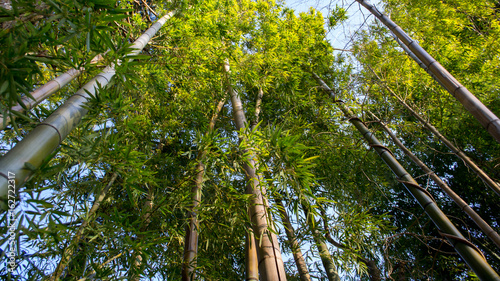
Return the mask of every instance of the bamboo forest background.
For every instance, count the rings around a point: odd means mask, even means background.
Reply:
[[[9,273],[9,213],[2,210],[0,226],[2,230],[0,275],[3,280],[241,280],[248,276],[248,241],[272,244],[271,249],[280,248],[287,280],[476,280],[479,273],[472,270],[375,151],[385,145],[470,242],[477,246],[493,269],[500,272],[500,248],[461,209],[473,209],[496,231],[500,230],[498,183],[500,176],[500,145],[467,110],[408,55],[386,27],[356,1],[295,2],[235,0],[173,1],[147,0],[46,0],[2,1],[0,11],[0,81],[2,125],[0,148],[4,156],[85,84],[109,65],[117,72],[106,86],[101,84],[85,105],[86,115],[55,150],[43,149],[43,139],[34,143],[44,155],[39,164],[21,163],[29,178],[19,185],[14,215],[16,269]],[[492,112],[500,115],[500,1],[385,0],[374,3],[474,94]],[[79,71],[77,77],[31,110],[10,110],[37,88],[72,68]],[[132,43],[160,18],[172,13],[139,55],[128,56]],[[368,145],[353,124],[361,119],[379,140],[381,145]],[[467,203],[459,207],[430,177],[436,175]],[[393,141],[387,130],[432,171],[420,169]],[[266,213],[264,232],[255,236],[255,205]],[[247,187],[249,168],[253,168],[264,201]],[[477,170],[459,156],[466,155],[490,180],[479,178]],[[295,261],[298,248],[303,256],[303,269]],[[292,10],[299,6],[312,6],[306,13]],[[360,119],[344,115],[344,106]],[[325,93],[321,80],[332,90]],[[245,114],[247,122],[240,121],[238,114]],[[2,162],[2,174],[10,166]],[[433,134],[429,128],[438,131],[443,137]]]

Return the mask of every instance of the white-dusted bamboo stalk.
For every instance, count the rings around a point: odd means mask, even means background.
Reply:
[[[19,103],[10,108],[10,112],[15,112],[22,113],[32,108],[65,86],[78,76],[83,72],[84,68],[82,66],[79,70],[72,68],[38,88],[29,94],[35,99],[32,99],[28,96],[22,97],[22,104],[24,104],[24,107]],[[11,120],[9,116],[0,116],[0,129],[4,129],[4,127],[9,124]],[[98,62],[102,60],[103,56],[99,54],[92,59],[90,63],[93,64]]]
[[[437,61],[420,46],[416,41],[412,39],[396,24],[388,17],[382,13],[374,6],[364,0],[355,0],[367,9],[383,23],[392,33],[396,35],[420,61],[419,65],[429,72],[433,74],[433,77],[469,111],[495,139],[498,142],[500,142],[500,119],[456,79]]]
[[[388,127],[385,123],[378,119],[373,113],[369,112],[376,121],[379,122],[382,127],[389,135],[397,146],[416,164],[453,200],[476,224],[494,243],[500,249],[500,235],[487,223],[458,195],[438,176],[426,165],[403,144],[397,137]]]
[[[432,125],[428,122],[402,99],[377,75],[373,69],[369,67],[371,71],[382,84],[384,88],[388,90],[390,94],[396,98],[414,117],[422,123],[422,125],[438,138],[456,155],[465,162],[467,166],[473,170],[483,181],[486,185],[492,189],[496,194],[500,196],[500,185],[492,179],[477,165],[462,151],[459,149],[450,141],[444,136]]]
[[[369,144],[373,148],[406,188],[409,193],[415,198],[440,231],[441,235],[447,239],[463,259],[481,280],[493,280],[500,281],[500,277],[488,263],[478,248],[468,241],[442,211],[428,191],[421,187],[396,159],[390,151],[390,150],[383,146],[371,131],[366,126],[346,105],[339,101],[335,94],[319,76],[314,73],[311,73],[322,89],[329,94],[343,113],[361,134]]]
[[[250,217],[254,234],[257,241],[257,253],[259,261],[259,268],[260,280],[265,281],[282,281],[286,280],[286,275],[279,245],[276,235],[273,230],[272,219],[267,213],[268,203],[266,196],[266,188],[261,182],[261,176],[256,172],[257,162],[256,156],[252,153],[251,148],[247,148],[244,152],[246,156],[245,162],[242,166],[246,174],[247,184],[247,194],[251,194],[249,209]],[[224,64],[224,72],[227,83],[227,90],[231,98],[233,113],[233,117],[238,133],[246,128],[247,122],[240,97],[232,88],[229,77],[230,69],[228,60]],[[240,138],[244,137],[239,135]]]
[[[115,74],[114,66],[108,66],[102,72],[92,79],[79,90],[45,120],[41,123],[20,142],[12,149],[0,159],[0,209],[3,210],[6,208],[5,202],[8,198],[8,175],[15,175],[14,183],[17,189],[23,186],[33,173],[33,169],[39,168],[44,160],[53,152],[66,137],[80,122],[82,118],[87,112],[86,104],[89,98],[97,95],[100,87],[106,86]],[[148,42],[174,13],[169,13],[160,19],[131,45],[132,51],[127,55],[131,56],[139,54]]]

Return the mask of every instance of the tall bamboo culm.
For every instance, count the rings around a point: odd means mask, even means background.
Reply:
[[[385,132],[389,134],[395,144],[416,164],[453,200],[476,224],[494,243],[500,250],[500,235],[487,223],[458,195],[438,176],[426,165],[403,144],[397,137],[388,127],[385,123],[378,119],[374,114],[370,112],[370,114],[382,127]]]
[[[257,162],[255,155],[251,152],[251,148],[247,148],[244,153],[247,161],[242,165],[246,175],[247,182],[247,194],[251,194],[249,212],[253,230],[256,240],[260,280],[263,281],[282,281],[286,280],[286,275],[279,245],[276,234],[269,230],[273,228],[271,217],[268,216],[268,203],[266,197],[266,188],[261,182],[261,177],[256,172]],[[224,64],[224,73],[227,83],[227,90],[231,98],[233,117],[238,132],[243,131],[247,127],[247,122],[240,97],[233,89],[231,85],[229,76],[230,72],[229,62],[226,60]],[[239,135],[241,140],[244,136]]]
[[[17,104],[10,108],[10,112],[22,113],[32,108],[50,96],[69,83],[83,72],[84,68],[79,69],[79,70],[72,68],[38,88],[29,94],[35,99],[25,96],[21,99],[24,106]],[[5,127],[11,120],[9,116],[0,116],[0,129],[4,129]],[[99,54],[92,59],[91,64],[96,63],[103,59],[103,56]]]
[[[498,142],[500,142],[500,119],[480,101],[465,87],[457,80],[438,62],[420,46],[417,42],[413,40],[396,24],[388,17],[382,13],[374,6],[364,0],[355,0],[367,9],[385,25],[392,33],[396,35],[420,61],[423,68],[434,75],[432,76],[471,113],[494,138]]]
[[[197,157],[198,163],[196,169],[196,175],[193,187],[191,191],[192,197],[192,207],[189,216],[189,223],[186,230],[184,250],[184,261],[181,275],[183,281],[194,280],[196,279],[196,274],[195,270],[196,266],[196,259],[198,252],[198,234],[199,230],[198,211],[198,206],[201,201],[202,189],[204,181],[205,170],[205,166],[204,162],[207,154],[207,150],[201,150],[198,159]],[[211,133],[215,127],[215,123],[221,110],[225,103],[226,99],[224,98],[218,103],[209,123],[207,134]]]
[[[455,249],[481,280],[492,280],[500,281],[500,277],[487,262],[478,248],[464,238],[460,232],[441,210],[437,205],[432,196],[416,182],[394,157],[390,150],[383,146],[375,136],[365,125],[359,118],[355,116],[347,106],[338,100],[334,92],[315,73],[311,73],[323,90],[329,94],[346,117],[356,128],[366,140],[376,151],[396,176],[398,180],[405,186],[408,191],[418,202],[440,231],[442,235],[453,245]]]
[[[280,199],[275,200],[275,201],[281,216],[289,244],[300,276],[300,281],[310,281],[311,279],[306,262],[305,261],[298,241],[292,224],[290,221],[289,217],[284,205]]]
[[[465,162],[467,166],[473,170],[483,181],[486,185],[492,189],[496,194],[500,196],[500,185],[492,179],[477,165],[462,151],[459,149],[450,141],[444,136],[432,125],[428,122],[419,114],[403,100],[377,75],[373,69],[369,68],[378,80],[382,83],[384,88],[388,90],[390,94],[396,98],[414,117],[422,123],[422,125],[438,138],[456,155]]]
[[[0,159],[0,210],[5,210],[8,190],[8,175],[15,174],[15,185],[17,189],[23,186],[24,184],[33,173],[33,167],[37,168],[41,166],[42,162],[53,152],[72,130],[79,124],[82,118],[88,111],[85,106],[89,98],[98,94],[98,84],[102,87],[106,86],[115,74],[114,66],[108,66],[102,72],[92,79],[79,90],[45,120],[41,123],[20,142],[12,149]],[[169,13],[160,19],[141,36],[137,39],[131,47],[133,50],[128,55],[138,55],[148,42],[174,13]],[[28,168],[25,163],[32,164]]]

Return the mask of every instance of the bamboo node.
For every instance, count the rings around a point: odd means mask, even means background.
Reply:
[[[433,202],[437,202],[436,201],[432,195],[425,189],[423,188],[419,185],[415,183],[403,180],[398,179],[398,182],[403,183],[401,184],[409,185],[425,193],[431,198]]]
[[[62,143],[63,138],[62,137],[61,132],[60,134],[58,127],[57,129],[54,125],[47,123],[43,122],[38,125],[39,126],[46,125],[53,128],[57,133],[59,137],[59,143]]]
[[[395,156],[392,151],[385,146],[384,146],[380,144],[369,144],[370,147],[376,148],[380,148],[388,152],[395,158]]]
[[[469,246],[478,252],[485,261],[486,261],[486,257],[484,255],[479,249],[478,247],[471,242],[466,239],[453,235],[445,233],[442,232],[438,230],[439,234],[444,237],[450,239],[458,241]]]

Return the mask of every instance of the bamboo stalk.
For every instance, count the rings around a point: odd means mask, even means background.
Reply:
[[[84,68],[78,70],[73,68],[72,68],[38,88],[29,94],[35,99],[31,99],[28,95],[21,98],[23,106],[19,103],[14,106],[10,108],[10,112],[14,112],[23,113],[29,110],[65,86],[78,76],[83,72]],[[5,128],[6,125],[11,122],[10,116],[0,116],[0,130]],[[103,56],[99,54],[92,59],[90,63],[93,64],[103,60]]]
[[[493,270],[477,247],[465,239],[461,233],[440,209],[430,194],[417,183],[400,164],[389,150],[383,146],[375,136],[365,125],[345,104],[338,102],[335,93],[314,73],[311,74],[325,92],[329,94],[334,101],[337,101],[337,106],[367,141],[376,151],[397,177],[400,182],[405,186],[408,191],[418,202],[440,231],[443,236],[453,245],[455,249],[481,280],[495,280],[500,281],[500,276]]]
[[[361,255],[357,255],[356,259],[363,263],[367,266],[370,278],[371,281],[381,281],[381,270],[377,267],[377,263],[373,260],[366,257],[362,257]],[[324,209],[320,207],[323,225],[325,232],[325,239],[331,244],[338,248],[354,252],[356,251],[345,245],[340,243],[334,240],[331,235],[326,220],[327,217]]]
[[[289,243],[292,250],[292,254],[293,254],[296,265],[299,272],[300,278],[301,281],[310,281],[311,279],[308,269],[307,265],[302,254],[299,242],[298,242],[292,225],[286,210],[281,200],[275,200],[278,207]]]
[[[15,174],[15,185],[17,190],[23,186],[33,173],[33,168],[39,168],[43,162],[59,145],[66,137],[79,123],[88,110],[86,106],[88,99],[99,94],[99,87],[103,87],[107,85],[115,73],[114,66],[108,66],[102,72],[92,79],[79,90],[37,127],[12,149],[0,159],[0,209],[5,211],[6,207],[5,201],[8,196],[8,175]],[[136,55],[141,52],[147,43],[174,13],[169,13],[159,20],[141,36],[136,40],[132,46],[132,50],[128,55]]]
[[[388,17],[382,13],[374,6],[363,0],[355,0],[367,9],[375,16],[393,33],[397,36],[420,61],[423,68],[427,71],[432,73],[437,81],[469,111],[495,139],[498,142],[500,142],[500,119],[480,101],[465,87],[456,79],[438,62],[420,46],[417,42],[413,40],[396,24]]]
[[[194,184],[191,193],[192,193],[193,205],[189,217],[189,224],[187,227],[185,239],[184,260],[181,276],[182,275],[182,281],[195,280],[196,276],[195,270],[196,266],[196,258],[198,250],[198,232],[199,228],[198,215],[198,207],[201,200],[201,193],[204,181],[203,178],[205,174],[205,166],[203,162],[206,158],[207,150],[202,150],[198,159],[198,163],[196,168],[197,172]],[[216,120],[225,103],[226,99],[224,97],[218,104],[211,118],[207,134],[210,134],[214,129]]]
[[[438,176],[403,144],[392,131],[388,128],[386,124],[377,118],[373,113],[369,112],[372,116],[382,127],[389,135],[397,146],[416,164],[452,199],[476,224],[494,243],[500,250],[500,235],[487,223],[458,195]]]
[[[500,185],[492,179],[478,166],[462,151],[459,149],[450,141],[444,136],[432,125],[428,122],[414,110],[404,101],[385,83],[383,83],[382,79],[376,74],[374,70],[369,67],[370,70],[389,92],[393,96],[418,120],[432,133],[437,137],[456,155],[465,162],[467,166],[471,168],[483,181],[486,185],[492,189],[496,194],[500,196]]]
[[[252,229],[251,228],[247,230],[245,245],[245,281],[259,281],[258,259],[256,243],[254,234]]]
[[[73,254],[82,236],[85,229],[97,211],[117,177],[118,173],[114,173],[111,178],[107,185],[101,191],[98,196],[95,200],[90,210],[89,211],[87,220],[83,220],[76,233],[74,238],[68,246],[64,251],[56,269],[52,275],[50,280],[58,281],[67,265],[70,261]]]
[[[251,194],[249,210],[253,231],[256,236],[257,244],[257,251],[259,262],[259,273],[262,281],[277,281],[286,280],[286,275],[280,249],[276,235],[273,230],[272,220],[267,213],[268,203],[266,197],[266,188],[261,182],[261,177],[256,173],[257,161],[256,156],[251,152],[252,148],[247,148],[244,152],[246,160],[242,166],[246,174],[247,184],[247,194]],[[246,128],[247,123],[241,100],[236,92],[233,90],[229,81],[229,63],[226,61],[224,65],[224,72],[227,83],[227,90],[230,95],[233,109],[233,117],[240,139],[242,139],[240,132]]]
[[[317,224],[313,214],[310,213],[309,207],[304,204],[302,204],[303,209],[306,216],[307,223],[312,233],[313,239],[318,250],[321,260],[326,272],[329,281],[340,281],[340,278],[338,274],[337,270],[323,236],[318,230],[316,226]]]

